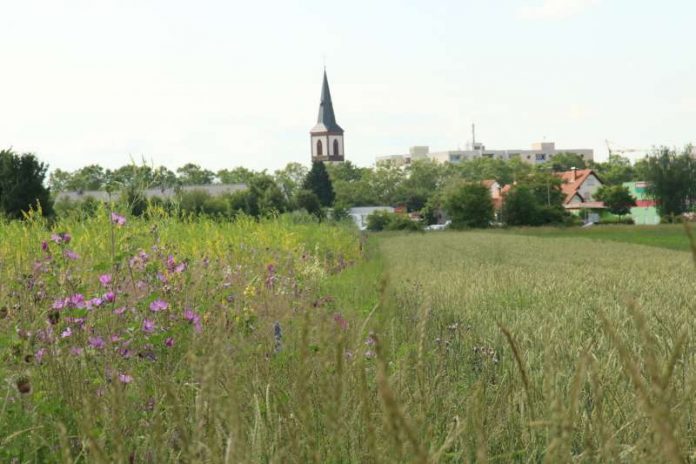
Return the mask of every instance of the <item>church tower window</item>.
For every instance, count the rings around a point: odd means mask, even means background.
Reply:
[[[323,154],[323,149],[321,140],[318,140],[317,143],[317,156],[322,156]]]
[[[337,139],[334,139],[333,144],[333,154],[334,156],[338,156],[340,154],[339,151],[339,143]]]

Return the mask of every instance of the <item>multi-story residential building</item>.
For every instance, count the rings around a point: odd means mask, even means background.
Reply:
[[[568,148],[560,149],[556,147],[554,142],[542,142],[533,144],[530,149],[511,149],[495,150],[487,149],[482,143],[475,143],[471,149],[463,150],[455,150],[436,152],[430,152],[427,146],[412,147],[408,155],[395,155],[377,156],[376,164],[392,163],[398,165],[404,165],[420,158],[428,158],[439,163],[459,163],[463,161],[468,161],[478,158],[490,158],[506,160],[519,159],[526,163],[535,164],[541,163],[551,160],[555,156],[562,153],[571,153],[579,155],[586,161],[593,161],[593,149],[583,148]]]

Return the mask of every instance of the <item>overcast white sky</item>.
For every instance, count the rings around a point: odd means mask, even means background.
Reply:
[[[309,132],[316,118],[325,55],[337,119],[345,130],[346,157],[359,165],[372,165],[375,155],[402,153],[418,143],[439,151],[464,147],[470,139],[470,123],[477,122],[477,139],[491,148],[523,148],[545,138],[561,147],[594,148],[598,159],[606,156],[605,138],[625,147],[642,148],[660,144],[681,146],[696,141],[696,3],[692,0],[405,0],[298,1],[56,0],[0,0],[0,146],[34,152],[52,167],[72,170],[94,162],[113,168],[141,158],[173,168],[192,161],[214,170],[238,166],[274,170],[293,160],[309,164]]]

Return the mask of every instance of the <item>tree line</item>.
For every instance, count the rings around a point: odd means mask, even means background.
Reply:
[[[48,166],[31,153],[18,154],[11,150],[0,151],[0,210],[6,217],[19,218],[30,208],[40,206],[44,214],[65,213],[77,209],[89,212],[95,205],[95,201],[52,203],[57,192],[101,190],[120,193],[133,214],[143,214],[149,206],[192,213],[234,216],[240,213],[256,216],[303,210],[322,218],[330,207],[338,217],[354,206],[403,206],[408,212],[420,212],[426,223],[432,223],[451,213],[462,217],[461,226],[474,226],[489,223],[464,207],[469,199],[474,209],[489,211],[487,200],[482,199],[489,193],[480,189],[480,181],[493,178],[501,185],[511,184],[515,187],[506,194],[505,205],[497,219],[511,225],[534,225],[558,223],[567,220],[562,205],[561,179],[553,174],[575,168],[593,168],[605,185],[599,195],[618,214],[625,214],[632,203],[621,183],[632,181],[649,182],[650,194],[658,201],[660,213],[668,218],[693,210],[696,199],[696,161],[691,155],[691,146],[681,150],[658,148],[649,156],[632,164],[628,158],[613,154],[603,163],[589,162],[574,154],[559,154],[546,163],[532,165],[517,159],[507,161],[489,158],[480,158],[456,164],[439,164],[429,160],[417,160],[404,167],[387,164],[372,168],[358,167],[351,163],[313,165],[311,170],[299,163],[291,163],[274,172],[257,172],[241,167],[214,172],[191,162],[173,171],[163,166],[155,167],[134,163],[112,170],[96,165],[89,165],[71,172],[57,169],[46,178]],[[156,198],[147,200],[141,193],[146,189],[216,184],[247,184],[246,190],[218,197],[199,191],[183,193],[174,199]]]

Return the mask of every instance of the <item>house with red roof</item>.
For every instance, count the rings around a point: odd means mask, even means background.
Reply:
[[[604,203],[596,200],[594,196],[599,188],[604,184],[592,169],[572,169],[568,171],[555,173],[563,182],[561,187],[564,195],[563,207],[572,213],[580,216],[584,218],[586,222],[595,222],[599,221],[601,212],[606,209]]]

